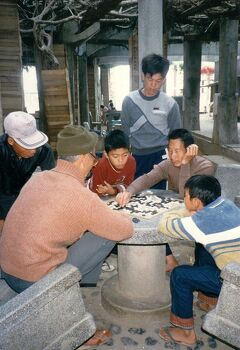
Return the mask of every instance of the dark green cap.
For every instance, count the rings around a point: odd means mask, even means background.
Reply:
[[[88,130],[81,126],[68,125],[62,130],[58,133],[57,138],[57,148],[58,156],[73,156],[77,155],[86,154],[94,150],[97,142],[98,137],[96,133],[87,131]]]

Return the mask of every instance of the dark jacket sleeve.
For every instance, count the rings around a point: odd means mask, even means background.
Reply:
[[[53,152],[51,147],[49,144],[45,144],[42,148],[40,152],[39,159],[39,165],[42,171],[45,170],[49,170],[55,167],[55,161]]]

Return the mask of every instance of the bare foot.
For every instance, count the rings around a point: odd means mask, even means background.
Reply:
[[[212,305],[202,301],[198,301],[197,300],[196,305],[199,309],[203,311],[208,312],[212,310],[216,307],[216,305]]]
[[[177,265],[178,267],[178,263],[174,256],[171,254],[172,255],[167,255],[166,258],[166,272],[171,272]]]
[[[160,328],[160,337],[166,341],[171,341],[184,345],[191,346],[195,345],[196,341],[197,341],[196,334],[194,330],[195,329],[187,330],[176,327],[162,327],[164,328]]]

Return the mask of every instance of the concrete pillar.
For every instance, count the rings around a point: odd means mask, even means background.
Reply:
[[[100,76],[101,84],[101,93],[103,100],[100,102],[102,103],[106,106],[108,105],[109,99],[109,69],[107,68],[101,67],[101,78]]]
[[[184,92],[183,115],[183,126],[190,130],[200,130],[199,111],[200,87],[201,65],[201,44],[200,40],[196,40],[192,41],[184,41]]]
[[[118,262],[119,280],[119,284],[124,291],[124,295],[127,296],[133,300],[140,302],[159,307],[168,303],[169,299],[168,293],[166,292],[167,286],[165,283],[165,245],[145,246],[123,246],[119,245],[118,249],[120,253],[120,258]],[[154,265],[155,269],[152,269]]]
[[[142,58],[148,54],[152,53],[163,54],[163,21],[162,0],[138,0],[138,38],[139,46],[138,44],[139,52],[139,66],[141,63]],[[141,73],[139,76],[139,81],[141,84]],[[141,67],[138,71],[141,72]]]
[[[164,308],[169,307],[170,299],[169,284],[165,276],[165,270],[166,266],[165,261],[165,245],[124,245],[118,244],[118,273],[106,281],[102,288],[102,306],[111,314],[121,316],[121,318],[138,318],[142,316],[151,317],[151,319],[158,319]]]
[[[217,110],[217,114],[214,125],[214,134],[213,141],[218,144],[236,144],[240,141],[238,139],[237,116],[237,98],[236,94],[237,84],[237,62],[238,40],[238,32],[239,20],[231,20],[226,18],[222,18],[220,24],[220,35],[219,58],[219,93]]]

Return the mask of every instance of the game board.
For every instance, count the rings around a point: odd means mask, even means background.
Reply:
[[[120,207],[115,200],[110,200],[106,203],[111,209],[116,210],[121,210],[129,213],[131,216],[145,219],[149,219],[166,211],[180,205],[184,201],[180,199],[161,196],[157,196],[153,194],[140,194],[133,196],[128,204],[123,208]]]

